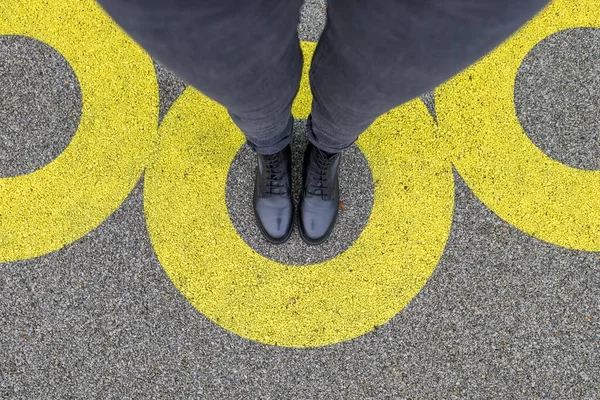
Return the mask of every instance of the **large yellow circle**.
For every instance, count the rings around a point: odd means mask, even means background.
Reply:
[[[158,114],[158,88],[152,62],[146,53],[122,32],[93,0],[77,1],[1,0],[0,5],[0,35],[20,35],[37,39],[56,49],[70,64],[78,78],[82,94],[82,110],[80,124],[74,137],[64,152],[47,165],[29,174],[0,179],[0,261],[11,261],[30,258],[51,252],[75,241],[97,226],[116,210],[133,188],[147,164],[155,143]]]
[[[530,235],[551,243],[569,248],[592,251],[600,251],[600,171],[587,171],[567,166],[547,156],[527,137],[517,117],[514,102],[514,87],[518,69],[528,52],[544,38],[561,30],[578,27],[600,27],[600,2],[596,0],[555,0],[525,26],[490,54],[437,89],[436,94],[436,110],[441,129],[445,134],[452,149],[454,165],[476,195],[493,211],[506,221]]]
[[[453,178],[447,152],[437,134],[437,128],[423,103],[417,99],[382,116],[358,139],[357,144],[369,161],[375,183],[374,205],[368,224],[352,247],[335,258],[315,265],[299,267],[275,262],[257,253],[239,237],[230,220],[225,201],[227,175],[231,162],[245,139],[221,106],[189,87],[174,104],[159,128],[160,141],[155,161],[145,172],[144,203],[148,230],[159,261],[171,280],[192,305],[214,322],[243,337],[269,344],[299,347],[326,345],[350,339],[368,332],[392,318],[420,291],[437,264],[447,241],[452,219],[453,203]],[[311,95],[304,87],[299,94]],[[303,45],[304,51],[310,51],[312,46]]]

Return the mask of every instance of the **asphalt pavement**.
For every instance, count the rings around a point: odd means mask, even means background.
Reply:
[[[346,337],[329,334],[314,340],[307,336],[304,345],[278,343],[252,329],[216,320],[229,312],[204,294],[222,289],[179,282],[165,265],[175,259],[157,228],[148,225],[148,219],[159,220],[143,202],[151,200],[147,171],[135,177],[137,183],[118,207],[86,234],[41,255],[17,257],[6,252],[0,265],[0,398],[45,399],[55,398],[356,399],[600,399],[600,248],[571,248],[544,240],[491,210],[469,186],[460,171],[447,165],[448,179],[455,181],[448,216],[449,232],[444,237],[430,276],[407,302],[382,323]],[[530,50],[519,67],[514,84],[514,109],[527,137],[549,158],[578,170],[600,170],[600,28],[599,24],[563,29],[546,37]],[[0,186],[44,168],[55,160],[73,143],[86,104],[95,92],[83,97],[77,73],[62,54],[43,41],[18,34],[6,34],[8,22],[0,23],[0,178]],[[361,234],[371,227],[378,202],[378,178],[365,154],[356,144],[345,152],[341,172],[343,211],[331,239],[317,247],[306,246],[295,231],[288,243],[278,247],[265,242],[257,229],[251,207],[255,155],[243,144],[228,163],[222,204],[231,224],[226,227],[250,254],[282,265],[282,271],[297,271],[341,258],[355,246],[382,249],[394,232],[361,242]],[[157,116],[161,125],[187,85],[154,60],[158,86]],[[325,23],[326,7],[323,0],[310,0],[304,5],[298,30],[301,41],[316,42]],[[305,144],[304,119],[297,119],[294,128],[294,188],[300,184],[300,160]],[[420,99],[431,121],[438,120],[438,100],[432,91]],[[234,245],[228,268],[249,264]],[[350,258],[348,268],[359,268],[377,255],[365,252],[367,259]],[[250,296],[243,302],[254,319],[263,318]],[[0,200],[0,226],[14,205]],[[227,288],[229,294],[246,290],[241,281]],[[0,4],[0,17],[10,22],[9,9]],[[2,0],[18,7],[25,0]],[[87,188],[74,186],[73,192],[84,192]],[[33,197],[26,194],[20,199],[28,203]],[[4,246],[4,234],[0,227],[0,245]]]

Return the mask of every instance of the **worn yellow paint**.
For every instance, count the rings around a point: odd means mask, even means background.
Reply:
[[[54,48],[69,62],[79,80],[82,96],[82,109],[80,122],[76,133],[66,149],[50,163],[31,173],[14,177],[0,178],[0,261],[11,261],[31,258],[51,252],[75,241],[96,227],[118,208],[140,177],[154,147],[157,129],[158,107],[158,90],[152,62],[145,52],[123,33],[93,1],[1,0],[0,5],[0,35],[21,35],[39,40]]]
[[[417,99],[381,117],[356,142],[368,160],[376,184],[373,210],[367,225],[355,243],[337,258],[309,266],[297,266],[281,264],[258,254],[239,237],[230,220],[225,200],[225,186],[230,164],[245,140],[223,107],[189,87],[172,107],[159,128],[160,141],[154,164],[145,172],[144,203],[149,233],[159,261],[174,284],[189,301],[206,316],[226,329],[244,337],[265,343],[286,346],[321,346],[347,340],[368,332],[392,318],[420,291],[437,264],[446,243],[451,224],[453,207],[453,178],[446,150],[436,136],[436,127],[422,102]],[[309,96],[306,86],[299,95]],[[307,105],[310,99],[300,99]]]
[[[440,126],[452,148],[454,165],[476,195],[494,212],[509,223],[532,236],[563,247],[592,251],[600,251],[600,171],[587,171],[567,166],[547,156],[527,137],[516,115],[514,100],[514,87],[518,69],[528,52],[543,39],[561,30],[578,27],[600,27],[600,0],[555,0],[525,26],[490,54],[436,90],[436,110]]]

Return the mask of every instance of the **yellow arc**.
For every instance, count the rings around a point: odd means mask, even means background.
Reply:
[[[150,158],[155,143],[158,113],[158,89],[152,62],[145,52],[123,33],[94,1],[1,0],[0,5],[0,35],[21,35],[39,40],[54,48],[69,62],[79,80],[82,96],[82,112],[77,132],[65,150],[50,163],[31,173],[14,177],[0,178],[0,262],[27,259],[49,253],[75,241],[99,225],[118,208],[137,182]]]
[[[256,253],[239,237],[230,220],[225,201],[226,180],[230,164],[245,140],[222,107],[189,86],[171,109],[159,128],[160,139],[155,161],[145,172],[144,201],[147,225],[155,251],[168,276],[185,297],[203,314],[224,328],[246,338],[269,344],[304,347],[326,345],[350,339],[368,332],[392,318],[420,291],[437,264],[447,240],[452,220],[453,202],[453,178],[447,152],[436,134],[437,128],[422,102],[417,99],[380,117],[356,142],[369,161],[376,184],[373,210],[367,225],[352,247],[332,260],[305,267],[281,264]],[[294,110],[304,116],[310,99],[302,98]],[[314,45],[303,43],[305,53],[305,75]],[[310,91],[305,85],[298,96],[310,96]]]
[[[436,110],[441,130],[445,135],[452,150],[452,162],[471,189],[489,208],[513,226],[537,238],[563,247],[591,251],[600,251],[600,171],[588,171],[567,166],[547,156],[527,137],[516,115],[514,100],[514,87],[519,67],[530,50],[543,39],[561,30],[578,27],[600,27],[600,0],[555,0],[526,25],[490,54],[440,87],[436,91]]]

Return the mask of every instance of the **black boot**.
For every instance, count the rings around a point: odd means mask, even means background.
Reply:
[[[270,155],[264,155],[257,153],[258,167],[257,165],[253,202],[254,211],[258,227],[265,238],[273,244],[281,244],[288,240],[292,232],[294,207],[291,191],[291,148],[289,144],[280,152]]]
[[[329,236],[337,220],[339,205],[339,194],[338,171],[342,153],[329,153],[319,149],[309,142],[304,154],[302,189],[298,211],[298,222],[300,236],[307,244],[317,245],[325,241]]]

